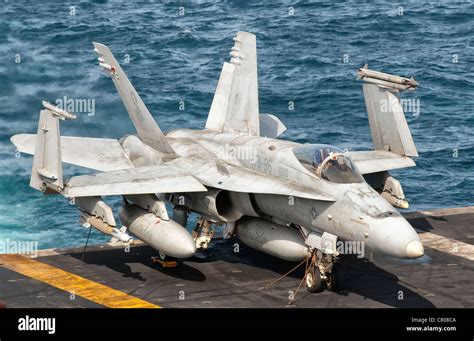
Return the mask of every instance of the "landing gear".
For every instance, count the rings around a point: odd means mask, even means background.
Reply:
[[[339,287],[340,277],[338,269],[335,265],[335,259],[332,255],[324,254],[320,251],[313,251],[313,254],[307,264],[305,275],[305,283],[308,292],[314,293],[323,291],[325,288],[332,291],[337,291]]]
[[[322,281],[321,276],[319,272],[316,268],[313,268],[313,269],[307,272],[305,277],[305,281],[306,287],[308,292],[315,293],[320,292],[324,290],[324,285]]]
[[[326,277],[327,277],[326,284],[326,288],[331,291],[335,292],[339,289],[340,279],[340,275],[339,271],[337,267],[333,265],[331,273],[327,274]]]
[[[214,236],[216,223],[212,221],[206,219],[202,217],[200,217],[193,231],[192,230],[192,235],[195,241],[196,245],[196,249],[200,249],[204,250],[208,248],[209,244]]]

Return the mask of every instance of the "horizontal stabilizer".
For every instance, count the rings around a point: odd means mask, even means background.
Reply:
[[[379,172],[402,168],[412,167],[416,165],[414,161],[409,157],[401,156],[391,152],[380,150],[374,151],[363,151],[347,152],[356,165],[359,170],[362,174],[366,174]]]
[[[145,167],[92,174],[72,177],[65,186],[64,195],[68,197],[98,196],[117,195],[149,194],[158,193],[196,192],[208,191],[197,179],[175,167],[164,164],[162,165]]]
[[[123,169],[133,168],[133,165],[124,152],[118,140],[110,139],[75,137],[61,136],[60,142],[62,161],[66,163],[72,164],[87,168],[105,172]],[[33,134],[19,134],[11,137],[11,140],[19,152],[29,154],[34,154],[37,135]]]

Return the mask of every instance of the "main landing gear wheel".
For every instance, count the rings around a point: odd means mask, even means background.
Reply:
[[[306,273],[305,280],[306,287],[308,292],[313,293],[321,292],[324,288],[323,282],[322,281],[321,276],[318,270],[314,268],[312,268]]]

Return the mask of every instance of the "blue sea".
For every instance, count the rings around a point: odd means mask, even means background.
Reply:
[[[235,33],[242,30],[257,34],[260,111],[277,115],[289,127],[283,138],[296,141],[331,144],[351,150],[371,150],[371,140],[360,80],[356,80],[356,69],[367,63],[371,69],[413,77],[420,82],[419,89],[403,96],[419,103],[419,112],[407,112],[407,119],[420,155],[415,168],[392,172],[402,183],[411,210],[474,205],[474,5],[469,1],[440,1],[332,2],[196,1],[148,2],[114,1],[76,2],[0,1],[0,206],[0,240],[38,240],[40,248],[84,245],[88,230],[78,224],[78,212],[63,197],[43,195],[28,187],[32,157],[18,154],[9,140],[12,135],[24,132],[35,133],[42,100],[54,101],[64,98],[93,100],[96,114],[78,113],[78,120],[61,122],[62,135],[117,138],[135,131],[110,78],[99,68],[92,44],[93,40],[108,45],[114,53],[163,130],[182,128],[203,129],[223,62],[228,60]],[[88,172],[77,167],[64,166],[66,176]],[[94,231],[91,242],[101,242],[109,239]],[[117,208],[118,198],[111,202]]]

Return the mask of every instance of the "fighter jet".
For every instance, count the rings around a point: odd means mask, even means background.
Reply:
[[[130,242],[132,235],[157,250],[162,257],[186,258],[207,247],[217,228],[223,229],[225,237],[234,236],[248,246],[288,261],[306,261],[305,282],[308,291],[337,290],[339,282],[338,260],[345,255],[339,246],[351,242],[362,243],[367,250],[397,258],[419,258],[425,251],[415,230],[396,209],[408,207],[401,185],[388,171],[415,166],[412,158],[418,156],[401,104],[400,95],[405,90],[414,90],[418,84],[415,80],[370,70],[366,66],[358,70],[358,78],[363,81],[363,89],[374,150],[349,152],[326,144],[302,144],[278,138],[287,128],[276,116],[259,112],[256,36],[246,32],[238,32],[230,52],[230,61],[224,63],[204,130],[178,129],[164,134],[108,47],[99,43],[93,43],[100,65],[112,79],[136,129],[136,133],[115,139],[60,136],[59,120],[75,119],[75,115],[46,102],[40,113],[37,134],[17,134],[10,139],[19,151],[34,155],[30,186],[47,194],[59,194],[71,200],[80,211],[82,224],[93,227],[124,243]],[[97,173],[63,179],[62,162],[94,169]],[[118,213],[122,225],[117,225],[112,209],[103,199],[108,196],[123,196],[123,203]],[[191,234],[185,227],[190,212],[201,216]],[[172,213],[170,218],[165,202]]]

